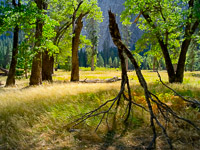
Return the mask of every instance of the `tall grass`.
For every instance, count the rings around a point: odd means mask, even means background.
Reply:
[[[28,84],[28,80],[17,80],[17,86],[8,88],[0,88],[0,149],[75,149],[102,149],[106,147],[114,148],[121,147],[126,149],[148,144],[151,139],[151,130],[149,124],[149,115],[138,108],[134,107],[128,130],[123,134],[124,125],[122,120],[119,116],[123,116],[125,107],[124,107],[123,103],[119,109],[117,125],[114,125],[114,119],[111,117],[114,113],[114,109],[111,113],[108,121],[110,128],[116,128],[116,132],[109,132],[106,122],[103,122],[96,134],[94,130],[100,120],[100,117],[96,117],[86,121],[75,129],[74,132],[69,132],[70,123],[81,114],[94,109],[107,100],[115,97],[119,90],[120,86],[120,82],[110,83],[87,84],[79,83],[69,83],[70,72],[58,71],[54,77],[55,83],[51,84],[44,82],[42,86],[25,88]],[[158,95],[161,100],[168,103],[182,115],[200,124],[200,116],[197,110],[189,108],[187,109],[186,105],[169,90],[161,85],[158,81],[157,74],[153,72],[143,71],[144,76],[148,83],[150,91]],[[183,126],[181,130],[178,130],[175,126],[171,126],[169,131],[170,137],[174,138],[175,147],[178,149],[184,149],[184,147],[196,148],[198,147],[199,134],[189,126],[179,123],[179,126]],[[183,95],[188,95],[196,98],[200,97],[200,78],[193,74],[199,74],[200,72],[186,73],[185,76],[184,84],[167,84]],[[80,71],[81,79],[94,79],[98,78],[102,79],[109,78],[116,76],[120,77],[121,71]],[[132,91],[135,101],[142,104],[144,103],[143,89],[139,85],[137,78],[134,72],[128,72],[131,81]],[[161,150],[166,148],[164,139],[160,134],[157,143]],[[167,82],[167,76],[166,72],[160,72],[164,82]],[[1,78],[0,78],[5,84],[5,77]],[[191,146],[191,141],[194,144]]]

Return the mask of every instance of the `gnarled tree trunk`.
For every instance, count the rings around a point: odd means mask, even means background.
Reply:
[[[92,48],[92,50],[91,63],[91,71],[94,71],[95,70],[94,63],[95,49],[94,45]]]
[[[79,81],[79,66],[78,51],[80,39],[80,36],[83,25],[82,19],[83,17],[82,13],[77,19],[75,24],[74,27],[73,35],[74,35],[72,39],[72,66],[71,77],[71,81]]]
[[[19,28],[17,25],[14,29],[13,45],[12,58],[10,67],[7,80],[6,81],[6,86],[10,86],[15,85],[15,75],[17,62],[18,46],[18,42]]]
[[[36,25],[36,32],[35,37],[36,41],[35,45],[35,50],[36,54],[33,59],[32,66],[30,81],[29,85],[38,85],[42,84],[42,54],[41,50],[36,49],[37,48],[41,46],[42,32],[44,22],[41,19],[37,18]],[[44,2],[44,0],[36,0],[36,2],[38,9],[43,10],[43,8],[46,8],[46,6]]]
[[[54,61],[54,57],[49,55],[48,52],[49,51],[44,51],[42,54],[42,81],[46,81],[53,82],[52,78],[53,70]]]
[[[15,75],[16,71],[17,59],[18,50],[19,32],[19,27],[17,24],[14,29],[13,41],[13,45],[12,58],[9,71],[7,80],[6,81],[6,86],[10,86],[15,85]],[[18,5],[15,1],[16,0],[13,0],[12,3],[13,6],[15,7],[19,7],[21,4],[20,0],[18,1]]]

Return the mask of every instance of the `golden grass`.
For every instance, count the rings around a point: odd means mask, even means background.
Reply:
[[[0,99],[1,99],[0,103],[0,107],[2,107],[5,105],[12,105],[15,103],[21,103],[33,101],[42,101],[48,99],[52,100],[61,98],[65,96],[82,94],[83,93],[93,93],[104,90],[117,89],[119,89],[119,82],[117,83],[108,83],[110,84],[102,83],[98,84],[98,85],[94,83],[90,84],[76,83],[58,83],[52,84],[44,83],[46,84],[42,86],[30,87],[23,89],[18,90],[11,88],[5,88],[5,90],[4,92],[0,92]]]
[[[77,127],[77,131],[72,133],[68,132],[68,124],[76,118],[76,115],[87,112],[97,107],[107,100],[114,97],[120,89],[120,82],[91,84],[85,83],[69,83],[70,72],[57,71],[54,78],[55,83],[51,84],[44,82],[42,86],[24,88],[28,85],[28,80],[22,79],[16,81],[17,86],[8,88],[0,87],[0,149],[72,149],[101,149],[105,148],[110,149],[116,149],[120,147],[125,149],[140,148],[144,145],[147,145],[151,139],[150,135],[152,135],[149,123],[149,115],[140,109],[134,107],[130,126],[125,134],[120,138],[121,131],[124,127],[123,120],[119,119],[117,123],[116,131],[112,133],[108,132],[107,124],[103,122],[99,129],[98,134],[94,133],[94,129],[99,122],[100,116],[87,121],[83,124]],[[169,90],[161,85],[155,72],[146,71],[142,71],[143,74],[148,83],[150,91],[158,95],[163,101],[171,103],[172,107],[178,110],[178,113],[200,124],[200,116],[197,110],[191,109],[184,109],[185,104],[179,99]],[[184,147],[194,149],[198,147],[200,142],[199,134],[191,127],[180,122],[181,130],[177,129],[177,126],[169,126],[169,136],[173,139],[175,148],[184,150]],[[198,98],[200,97],[200,80],[199,76],[194,74],[200,74],[200,72],[186,72],[185,77],[184,84],[167,84],[183,95]],[[120,77],[121,73],[120,71],[112,71],[97,71],[93,72],[89,71],[80,71],[81,80],[88,79],[104,79],[116,76]],[[138,82],[135,72],[128,72],[135,100],[142,104],[143,102],[143,91]],[[157,141],[158,149],[167,149],[166,141],[160,134]],[[167,82],[167,73],[164,71],[160,72],[164,82]],[[118,117],[123,115],[124,108],[123,104],[118,111],[120,112]],[[112,123],[112,118],[109,118],[110,127],[115,127]],[[0,81],[5,82],[6,77],[0,77]],[[188,143],[193,142],[193,145]]]

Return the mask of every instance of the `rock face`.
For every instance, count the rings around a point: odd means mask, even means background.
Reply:
[[[112,9],[111,10],[112,12],[116,14],[117,22],[119,26],[120,32],[122,31],[122,24],[120,21],[120,17],[121,13],[124,9],[124,5],[122,4],[126,1],[124,0],[98,0],[99,6],[103,12],[104,21],[100,24],[100,32],[99,45],[98,47],[99,51],[102,51],[105,44],[105,42],[108,47],[114,47],[114,45],[113,43],[110,35],[108,26],[109,24],[108,10]],[[135,24],[133,24],[130,28],[131,34],[130,47],[132,47],[137,40],[141,37],[142,33],[142,31],[137,28]]]

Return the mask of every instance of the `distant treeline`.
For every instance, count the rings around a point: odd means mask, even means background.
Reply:
[[[120,68],[120,64],[118,54],[117,48],[113,47],[107,48],[106,46],[103,50],[98,52],[97,57],[97,61],[96,65],[97,67],[116,68]],[[0,38],[0,67],[8,69],[10,64],[12,52],[12,46],[13,42],[12,37],[11,35],[2,35]],[[137,55],[139,56],[135,56],[139,62],[141,69],[146,70],[152,70],[157,68],[161,70],[165,70],[165,63],[163,59],[161,59],[158,61],[152,56],[151,55],[147,55],[144,53],[148,51],[149,50],[147,50]],[[200,70],[200,56],[199,45],[198,47],[198,51],[195,52],[195,55],[189,51],[186,63],[186,71],[191,71],[191,67],[194,71]],[[88,63],[87,54],[87,53],[84,49],[80,49],[78,54],[79,56],[79,63],[80,67],[89,67],[92,65]],[[59,65],[59,69],[60,68],[68,70],[71,70],[71,59],[69,56],[67,62],[65,65]],[[134,68],[130,62],[128,66],[129,70],[134,70]],[[17,64],[17,68],[20,68],[21,64]],[[134,44],[132,48],[134,51]],[[22,36],[19,38],[22,39]],[[20,57],[17,59],[21,59]],[[20,61],[17,62],[20,63]]]

